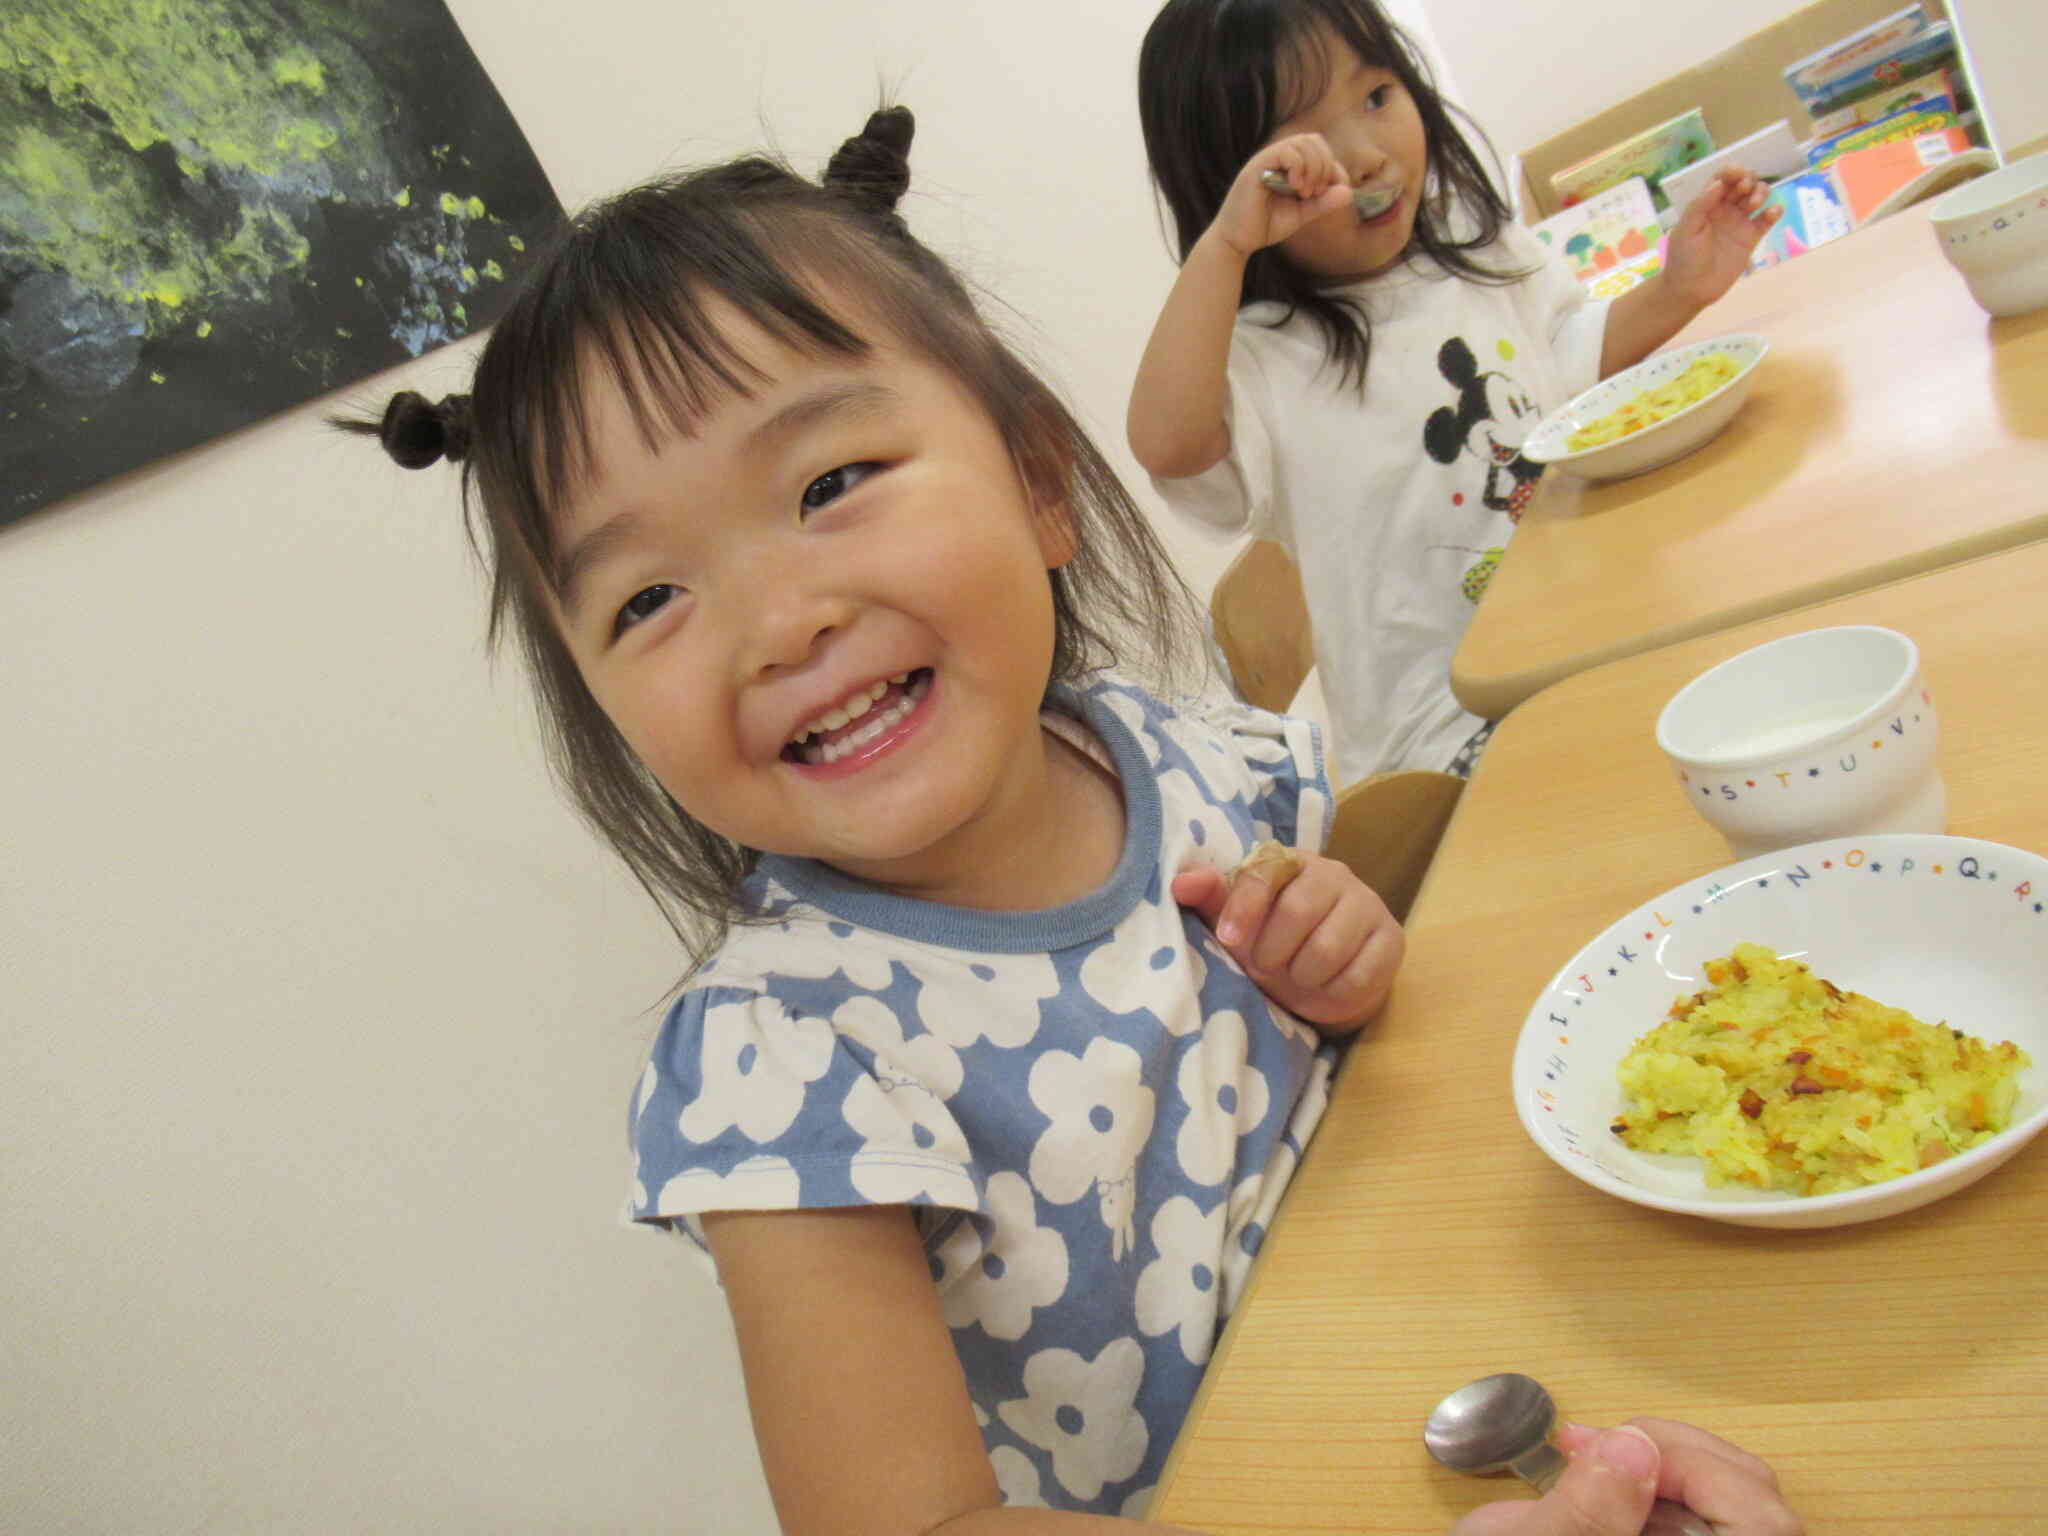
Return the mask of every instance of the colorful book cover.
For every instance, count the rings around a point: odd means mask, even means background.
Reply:
[[[1537,239],[1561,253],[1576,275],[1589,283],[1625,268],[1639,268],[1646,258],[1661,265],[1662,226],[1645,180],[1634,176],[1627,181],[1572,206],[1531,227]]]
[[[1958,116],[1949,98],[1943,97],[1918,103],[1870,123],[1860,124],[1829,137],[1810,142],[1805,150],[1808,166],[1828,165],[1841,155],[1887,143],[1906,141],[1925,135],[1938,134],[1957,127]]]
[[[1663,176],[1710,155],[1715,147],[1699,109],[1693,109],[1552,174],[1550,181],[1562,209],[1571,207],[1636,176],[1645,179],[1656,206],[1663,206],[1658,184]]]
[[[1891,54],[1829,82],[1812,93],[1798,93],[1810,113],[1826,113],[1867,93],[1871,87],[1893,85],[1953,60],[1957,51],[1951,25],[1942,21]]]
[[[1784,67],[1783,78],[1803,101],[1839,93],[1838,81],[1887,59],[1925,36],[1938,24],[1923,4],[1915,3],[1865,26]]]
[[[1874,85],[1870,92],[1834,110],[1817,115],[1812,119],[1814,135],[1829,138],[1859,125],[1873,122],[1935,97],[1945,97],[1958,106],[1962,105],[1953,78],[1947,68],[1937,68],[1912,79],[1900,82],[1894,86]]]
[[[1812,169],[1774,185],[1766,204],[1779,206],[1782,214],[1755,249],[1748,270],[1755,271],[1792,258],[1850,232],[1852,225],[1832,167]]]
[[[1661,242],[1657,247],[1613,267],[1584,277],[1589,297],[1595,300],[1613,299],[1661,270],[1664,251]]]
[[[1939,172],[1973,149],[1966,132],[1958,126],[1906,139],[1894,139],[1845,152],[1831,160],[1828,167],[1843,198],[1852,223],[1860,226],[1905,190],[1931,173]]]

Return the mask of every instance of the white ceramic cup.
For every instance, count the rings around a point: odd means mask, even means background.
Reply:
[[[1973,297],[1992,316],[2021,314],[2048,304],[2048,154],[2033,155],[1957,187],[1929,205],[1930,222],[1948,260],[1962,274]]]
[[[1852,834],[1946,832],[1946,796],[1936,757],[1937,717],[1920,675],[1918,647],[1904,634],[1875,626],[1848,626],[1798,633],[1743,652],[1702,674],[1674,695],[1658,718],[1655,735],[1691,805],[1721,832],[1738,860],[1821,838]]]

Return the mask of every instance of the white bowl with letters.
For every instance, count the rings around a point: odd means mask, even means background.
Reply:
[[[1607,1193],[1640,1205],[1747,1226],[1825,1228],[1898,1214],[1960,1190],[2018,1154],[2048,1122],[2048,858],[1976,838],[1906,835],[1830,838],[1731,865],[1676,886],[1611,925],[1563,964],[1528,1012],[1513,1057],[1512,1084],[1518,1117],[1537,1146],[1567,1172]],[[1763,943],[1844,988],[1994,1042],[2012,1040],[2029,1054],[2011,1124],[1988,1142],[1927,1168],[1853,1191],[1813,1196],[1707,1184],[1699,1159],[1636,1152],[1609,1129],[1626,1104],[1615,1068],[1637,1039],[1661,1022],[1673,999],[1704,988],[1704,964],[1742,942]]]
[[[1948,260],[1961,273],[1978,304],[1993,316],[2020,314],[2048,305],[2048,152],[2027,157],[1962,185],[1929,204],[1930,222]]]
[[[1938,721],[1931,692],[1923,683],[1918,648],[1909,637],[1884,627],[1861,625],[1804,631],[1747,650],[1700,675],[1674,695],[1657,718],[1656,737],[1689,804],[1723,834],[1737,859],[1839,833],[1945,832],[1946,793],[1937,757]]]

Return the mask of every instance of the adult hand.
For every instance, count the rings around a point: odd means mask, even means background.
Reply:
[[[1639,1418],[1607,1431],[1567,1424],[1557,1438],[1570,1463],[1551,1491],[1539,1499],[1498,1502],[1476,1509],[1453,1526],[1450,1536],[1638,1536],[1655,1498],[1661,1497],[1686,1506],[1724,1536],[1804,1536],[1804,1525],[1782,1499],[1775,1474],[1766,1463],[1727,1441],[1690,1425],[1655,1418]]]

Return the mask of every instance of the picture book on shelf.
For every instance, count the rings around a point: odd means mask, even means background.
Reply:
[[[1771,190],[1766,206],[1776,205],[1782,213],[1757,246],[1748,267],[1751,272],[1793,258],[1850,232],[1852,225],[1832,168],[1815,168],[1778,182]]]
[[[1782,70],[1787,83],[1803,102],[1841,93],[1841,82],[1890,58],[1924,39],[1940,23],[1924,4],[1914,2],[1791,63]]]
[[[1956,44],[1950,24],[1941,20],[1887,51],[1874,51],[1863,61],[1832,75],[1799,74],[1797,64],[1786,71],[1786,80],[1810,114],[1826,114],[1878,88],[1894,85],[1954,60]]]
[[[1894,139],[1841,153],[1827,164],[1853,225],[1859,226],[1958,178],[1970,164],[1989,167],[1994,161],[1990,151],[1972,146],[1964,129],[1956,127],[1905,139]]]
[[[1848,152],[1958,129],[1958,117],[1950,98],[1940,97],[1919,102],[1872,122],[1854,125],[1830,136],[1809,141],[1805,153],[1808,166],[1826,165]]]
[[[1830,137],[1860,125],[1873,122],[1934,98],[1945,98],[1959,108],[1963,105],[1954,79],[1947,68],[1938,68],[1889,86],[1876,82],[1867,93],[1850,99],[1838,108],[1815,115],[1812,120],[1814,136]]]
[[[1627,274],[1637,281],[1660,268],[1663,228],[1645,180],[1638,175],[1531,226],[1538,240],[1558,251],[1581,280],[1592,284]]]
[[[1551,185],[1561,207],[1569,208],[1636,176],[1644,180],[1656,206],[1663,207],[1659,184],[1664,176],[1711,155],[1715,147],[1699,109],[1695,108],[1552,174]]]

